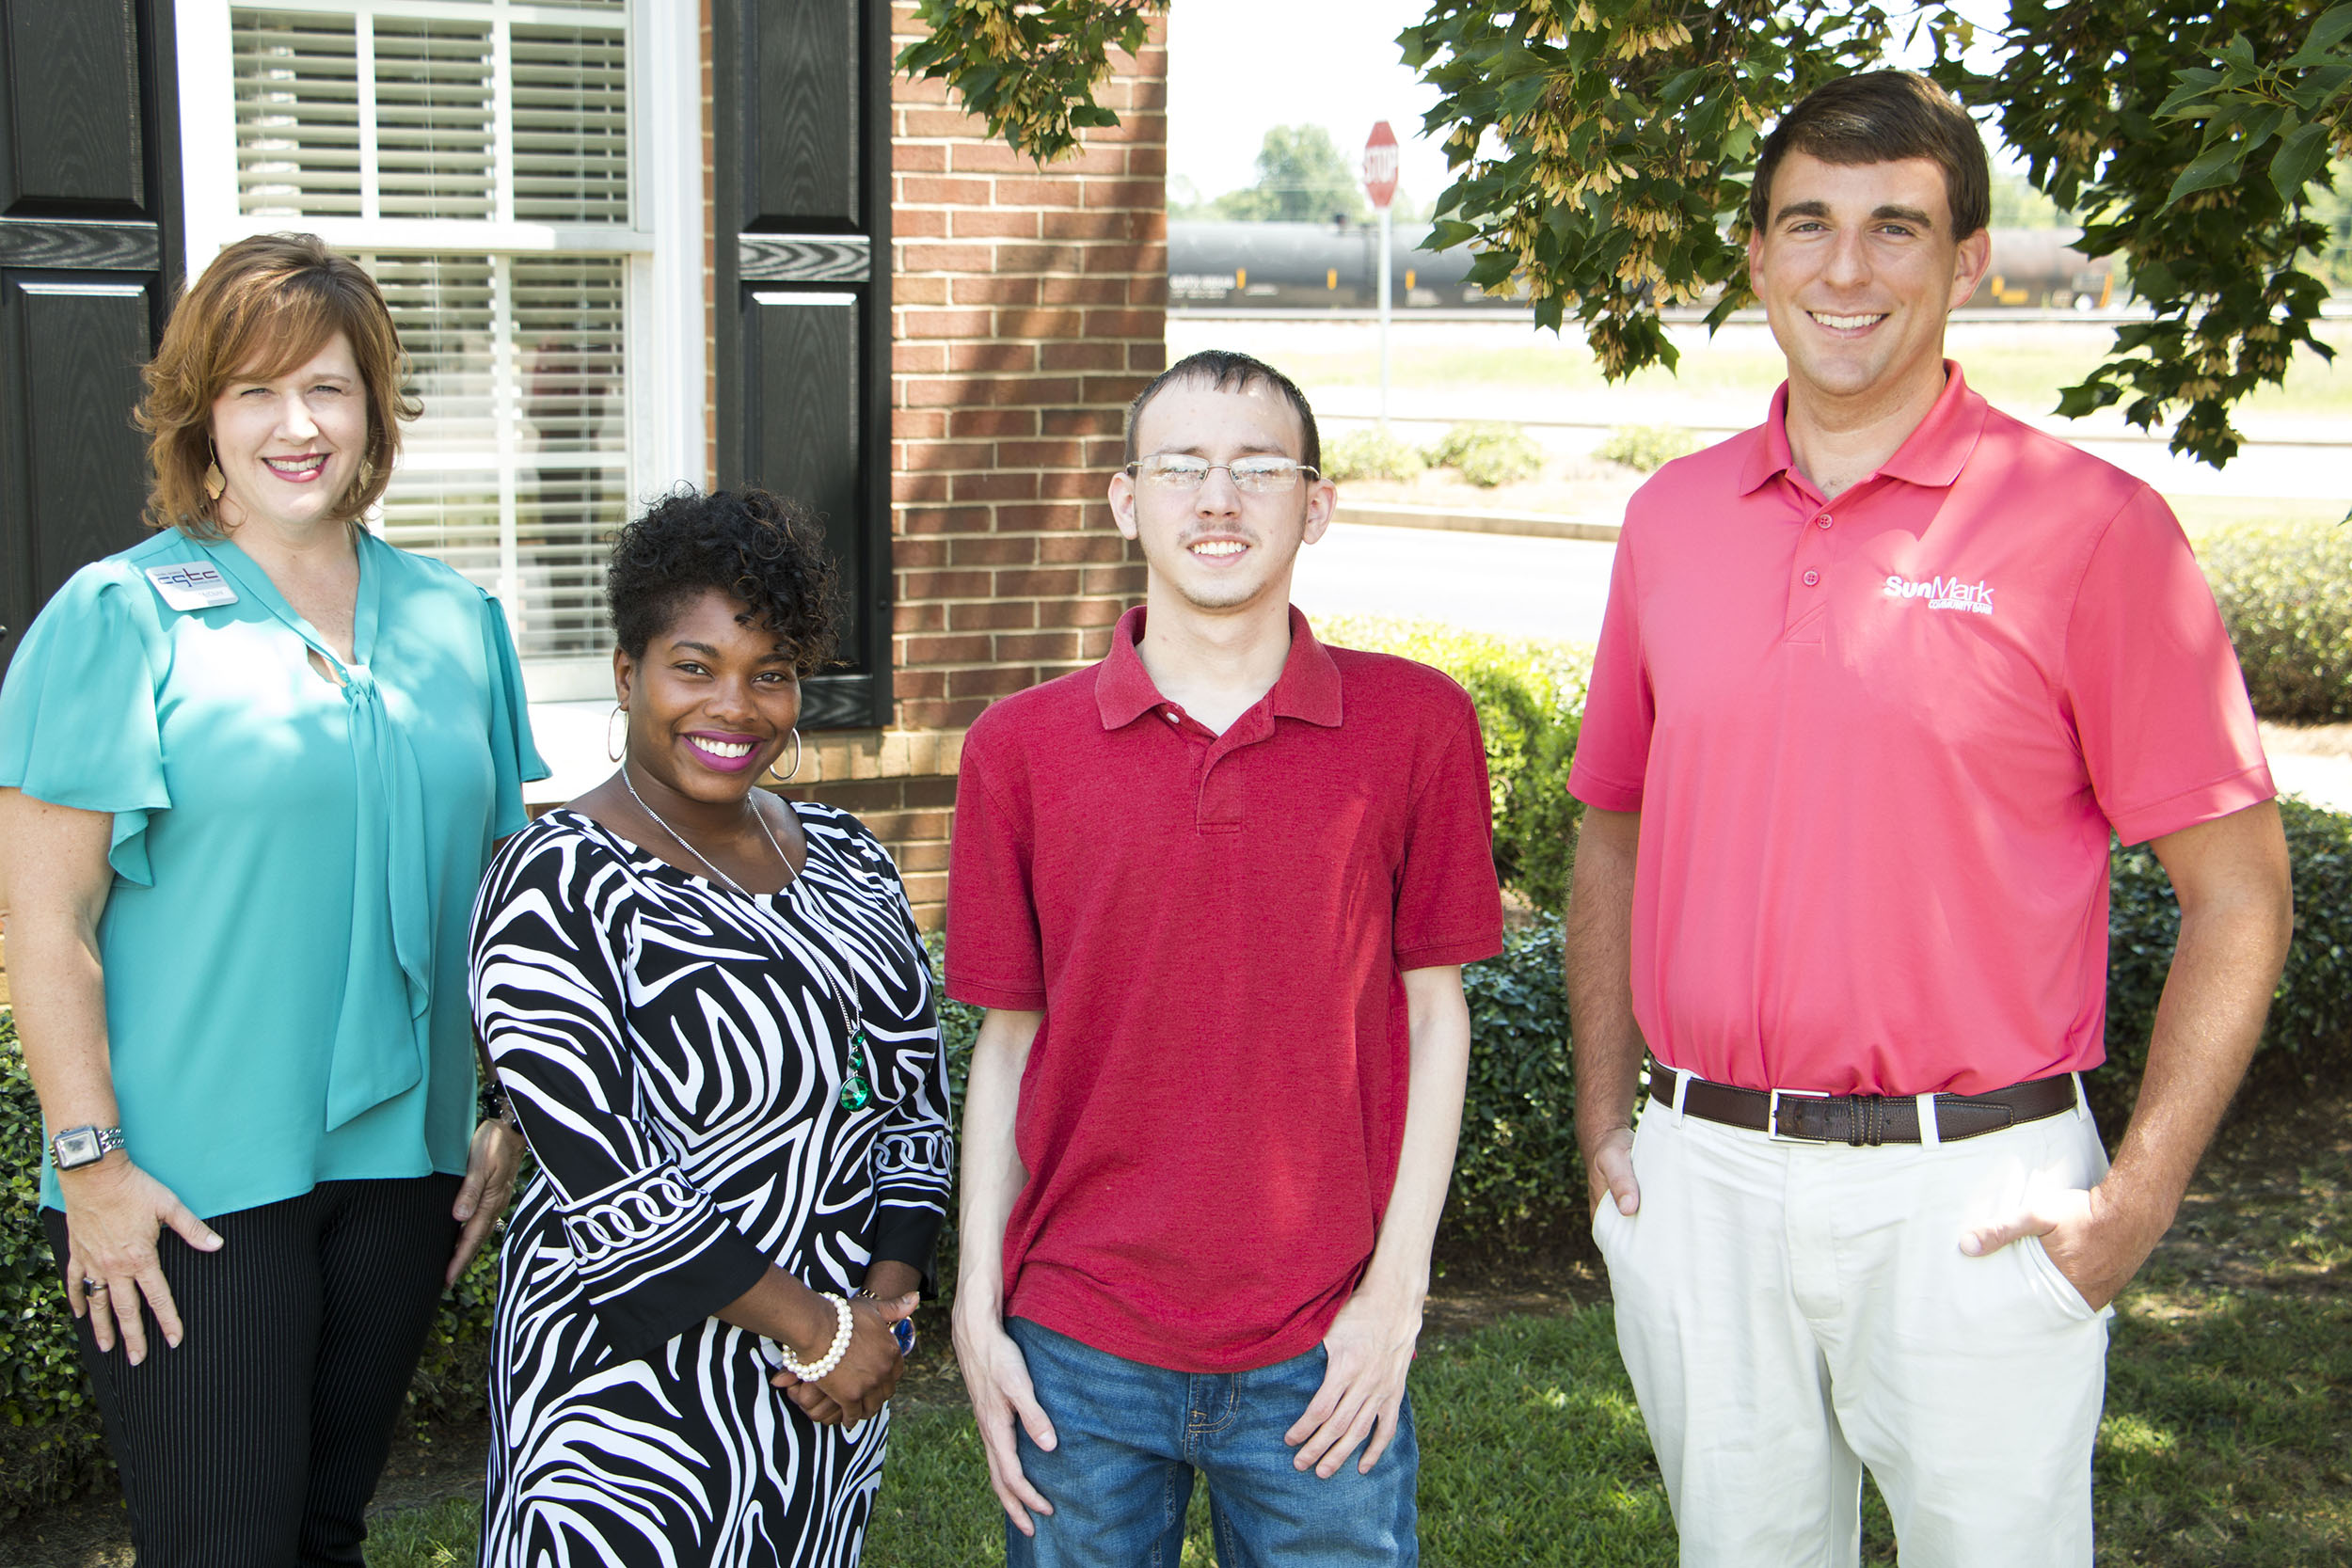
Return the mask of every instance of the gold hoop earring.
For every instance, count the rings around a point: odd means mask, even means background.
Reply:
[[[793,767],[787,774],[779,777],[773,773],[772,761],[765,773],[765,781],[779,785],[789,783],[797,774],[803,760],[803,744],[796,726],[790,733],[792,738],[794,757]]]
[[[608,759],[616,763],[621,760],[626,739],[626,707],[617,702],[608,721]],[[623,721],[620,739],[615,738],[614,721]]]

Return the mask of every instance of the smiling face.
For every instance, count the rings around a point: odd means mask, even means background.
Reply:
[[[1941,389],[1944,332],[1948,313],[1972,293],[1989,261],[1989,234],[1981,229],[1964,238],[1952,233],[1943,170],[1926,158],[1844,166],[1793,150],[1778,166],[1770,194],[1770,221],[1749,243],[1752,281],[1788,363],[1791,408],[1818,414],[1841,405],[1869,409],[1904,404]]]
[[[1110,499],[1115,521],[1124,536],[1140,541],[1148,566],[1153,605],[1225,614],[1268,606],[1287,607],[1293,564],[1300,546],[1319,539],[1328,525],[1336,493],[1328,481],[1302,474],[1291,486],[1272,493],[1244,494],[1220,466],[1188,491],[1140,483],[1123,471],[1111,481]],[[1262,381],[1218,390],[1204,381],[1180,381],[1165,387],[1144,406],[1135,428],[1135,450],[1144,457],[1185,453],[1219,466],[1250,456],[1279,456],[1303,462],[1304,429],[1280,390]]]
[[[233,376],[211,405],[210,434],[225,488],[215,508],[223,527],[231,531],[256,521],[290,535],[301,535],[324,524],[342,524],[342,506],[354,485],[369,444],[369,398],[348,339],[339,331],[301,365],[274,376]]]
[[[641,784],[650,780],[691,800],[712,804],[740,800],[787,747],[801,706],[797,673],[789,652],[770,631],[738,621],[744,606],[716,588],[705,590],[649,640],[643,657],[632,659],[624,649],[615,652],[615,695],[628,713],[628,763]]]

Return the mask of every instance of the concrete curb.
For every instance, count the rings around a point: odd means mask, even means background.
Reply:
[[[1385,503],[1355,503],[1342,499],[1334,517],[1334,521],[1375,526],[1615,542],[1622,529],[1618,523],[1586,521],[1556,514],[1457,509]]]

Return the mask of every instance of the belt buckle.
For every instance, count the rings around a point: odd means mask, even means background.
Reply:
[[[1779,1115],[1781,1099],[1785,1094],[1797,1099],[1809,1099],[1826,1101],[1833,1097],[1826,1092],[1785,1090],[1774,1088],[1769,1091],[1767,1131],[1769,1138],[1778,1141],[1795,1141],[1823,1143],[1829,1142],[1826,1136],[1816,1137],[1795,1132],[1784,1132],[1779,1126]]]

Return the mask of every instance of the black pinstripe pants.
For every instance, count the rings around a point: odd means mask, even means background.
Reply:
[[[437,1175],[417,1179],[325,1181],[304,1196],[209,1219],[226,1244],[211,1255],[192,1249],[167,1228],[157,1241],[162,1267],[186,1332],[179,1348],[166,1346],[150,1315],[148,1358],[131,1367],[119,1336],[113,1353],[99,1353],[86,1317],[77,1335],[123,1486],[139,1568],[265,1568],[362,1563],[363,1514],[387,1457],[392,1427],[436,1309],[458,1227],[451,1213],[460,1178]],[[63,1213],[44,1208],[41,1216],[61,1272],[69,1253]]]

